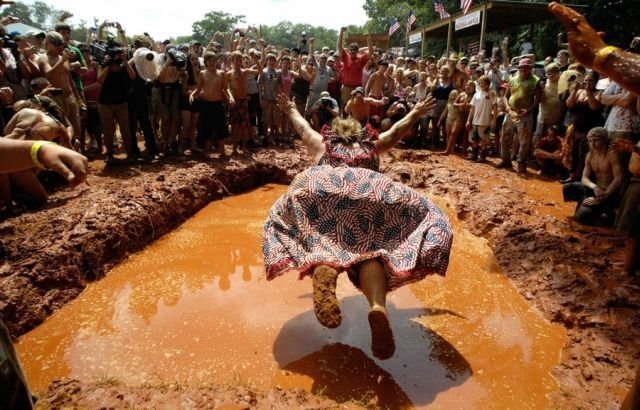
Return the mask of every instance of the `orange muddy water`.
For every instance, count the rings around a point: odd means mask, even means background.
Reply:
[[[549,371],[557,364],[566,336],[563,328],[549,323],[526,303],[501,272],[485,240],[472,235],[455,218],[452,206],[442,199],[434,199],[451,217],[455,232],[450,266],[446,278],[432,277],[392,292],[387,299],[397,346],[396,354],[386,362],[375,359],[371,353],[366,300],[342,274],[338,288],[343,314],[342,326],[332,331],[319,326],[312,311],[310,279],[299,281],[294,273],[267,283],[262,265],[260,235],[269,207],[287,187],[269,184],[250,193],[212,203],[180,227],[112,270],[105,278],[88,286],[84,293],[49,318],[44,324],[22,337],[17,346],[31,389],[41,391],[55,378],[72,377],[86,381],[118,381],[131,385],[168,385],[247,384],[263,390],[276,385],[286,388],[299,387],[341,402],[351,400],[366,405],[372,403],[393,408],[552,408],[545,394],[557,388]]]

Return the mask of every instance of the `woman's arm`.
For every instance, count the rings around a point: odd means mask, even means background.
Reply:
[[[297,109],[294,103],[285,94],[281,93],[278,96],[277,102],[278,106],[283,113],[288,116],[295,130],[299,134],[309,153],[311,155],[315,158],[320,154],[324,152],[324,146],[321,135],[313,129],[309,123],[304,119]]]

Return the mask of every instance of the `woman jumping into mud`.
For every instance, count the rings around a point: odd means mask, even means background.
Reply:
[[[272,207],[263,231],[263,251],[268,281],[291,270],[300,271],[300,277],[312,276],[314,313],[324,327],[335,328],[341,324],[340,308],[335,293],[337,278],[340,272],[346,271],[351,282],[363,292],[371,306],[368,316],[372,337],[371,346],[374,356],[380,359],[389,359],[395,353],[395,344],[386,308],[386,293],[406,284],[420,280],[429,274],[445,274],[448,264],[452,238],[451,226],[445,214],[430,201],[406,186],[396,182],[378,172],[380,155],[390,149],[404,136],[413,130],[413,125],[435,107],[435,100],[430,97],[417,103],[407,116],[380,135],[368,125],[364,128],[354,119],[337,119],[317,133],[297,111],[294,103],[281,93],[278,98],[279,108],[289,117],[315,164],[295,177],[286,193],[281,196]]]

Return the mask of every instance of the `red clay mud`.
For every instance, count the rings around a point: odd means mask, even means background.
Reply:
[[[394,150],[390,156],[383,158],[383,172],[417,189],[448,198],[470,231],[487,239],[502,269],[528,302],[550,321],[564,325],[570,338],[553,373],[560,387],[550,400],[559,408],[605,408],[621,401],[631,384],[640,356],[637,340],[640,335],[640,282],[621,273],[623,239],[609,229],[580,227],[570,220],[571,208],[559,202],[560,184],[533,178],[524,180],[513,173],[495,169],[489,164],[474,164],[454,156],[445,157],[425,151]],[[222,163],[174,162],[102,171],[103,162],[93,162],[88,186],[55,192],[45,209],[0,221],[0,313],[15,337],[38,325],[54,311],[77,296],[89,282],[100,278],[129,253],[135,252],[177,226],[212,200],[251,189],[267,182],[286,183],[309,163],[303,150],[299,145],[295,150],[274,149],[260,151],[252,159],[246,158]],[[240,386],[203,388],[190,387],[170,388],[166,386],[138,387],[104,384],[86,384],[68,379],[51,385],[38,404],[46,408],[75,404],[80,407],[153,407],[152,403],[175,403],[198,407],[233,405],[237,408],[292,408],[296,407],[331,408],[337,404],[308,394],[277,390],[261,393]],[[361,403],[356,405],[375,407],[379,403]]]

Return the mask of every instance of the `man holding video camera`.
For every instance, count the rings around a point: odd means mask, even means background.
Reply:
[[[114,165],[114,147],[115,123],[117,122],[125,146],[128,160],[136,160],[136,150],[132,147],[136,142],[132,137],[129,126],[129,118],[127,100],[131,82],[137,77],[118,42],[110,41],[107,46],[104,57],[100,66],[97,81],[101,86],[98,102],[98,108],[103,128],[104,140],[107,151],[107,165]]]

